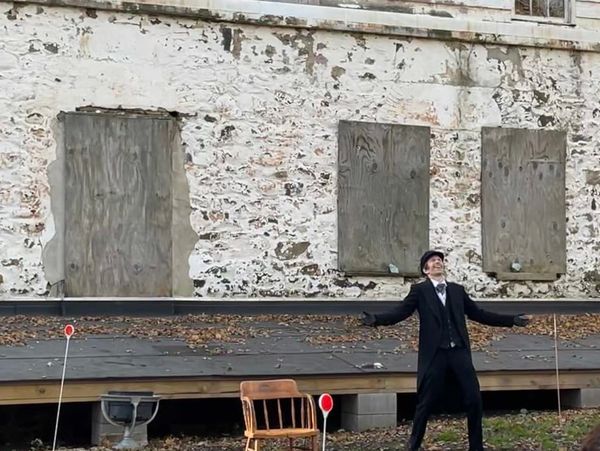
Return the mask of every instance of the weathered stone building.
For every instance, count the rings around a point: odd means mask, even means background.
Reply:
[[[600,296],[600,220],[600,1],[550,1],[495,0],[371,0],[283,2],[214,0],[145,0],[137,2],[78,0],[0,1],[0,297],[44,297],[62,292],[70,270],[104,274],[120,255],[121,247],[108,257],[99,251],[112,237],[101,233],[102,224],[130,211],[119,206],[105,222],[101,210],[85,207],[91,199],[121,195],[130,189],[107,173],[97,191],[78,188],[78,176],[100,181],[101,160],[76,160],[72,153],[99,128],[94,118],[130,117],[177,123],[168,136],[172,162],[130,179],[125,165],[118,172],[141,193],[152,188],[160,199],[166,185],[166,207],[156,207],[156,216],[169,210],[156,235],[138,237],[139,230],[119,237],[124,244],[146,241],[157,249],[152,259],[141,251],[129,277],[145,272],[145,259],[165,262],[165,268],[149,265],[166,279],[166,295],[214,297],[338,297],[393,298],[406,292],[411,279],[394,273],[398,262],[390,261],[390,278],[379,270],[354,276],[339,270],[340,223],[338,219],[340,120],[428,127],[426,188],[413,202],[426,207],[418,225],[429,229],[420,239],[421,247],[438,247],[448,252],[449,278],[464,283],[474,296],[492,298],[588,298]],[[536,217],[512,218],[510,203],[485,212],[486,197],[499,192],[487,182],[481,155],[493,156],[496,128],[562,132],[538,139],[555,143],[557,159],[530,159],[534,166],[550,167],[529,190],[530,200],[549,189],[564,196],[540,209],[524,207]],[[481,213],[518,226],[491,243],[504,243],[519,237],[519,247],[538,241],[526,254],[553,240],[552,248],[539,251],[553,266],[541,276],[510,277],[528,263],[507,251],[507,275],[499,277],[486,262],[483,244],[494,228]],[[86,282],[68,290],[66,295],[115,295],[115,291],[86,290]],[[560,219],[553,224],[554,237],[535,225],[548,223],[547,213]],[[146,129],[139,129],[133,147],[139,146]],[[501,189],[508,190],[526,176],[518,176]],[[359,224],[366,210],[357,209],[353,221]],[[121,278],[105,274],[104,287]],[[112,221],[110,227],[120,232],[127,224]],[[166,249],[158,249],[166,235],[172,242]],[[481,135],[490,132],[488,154]],[[73,253],[82,252],[91,260],[79,261]],[[82,236],[100,242],[88,246]],[[85,134],[80,121],[90,119]],[[386,245],[399,238],[392,231]]]

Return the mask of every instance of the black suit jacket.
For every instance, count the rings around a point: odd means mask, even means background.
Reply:
[[[441,343],[442,337],[442,306],[432,283],[429,279],[412,286],[408,295],[390,312],[375,315],[375,325],[390,325],[395,324],[411,316],[416,309],[419,314],[419,344],[417,388],[420,383]],[[465,316],[474,321],[491,326],[498,326],[511,327],[515,324],[513,315],[498,314],[481,309],[469,296],[462,285],[447,281],[446,298],[446,305],[455,322],[458,331],[470,354],[470,345]]]

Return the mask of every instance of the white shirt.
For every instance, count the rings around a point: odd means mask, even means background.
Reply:
[[[438,297],[444,306],[446,305],[446,291],[444,291],[444,293],[441,293],[436,290],[436,293]],[[433,279],[430,279],[434,287],[434,289],[441,283],[442,283],[446,284],[446,289],[447,291],[447,283],[444,278],[440,281],[437,281]]]

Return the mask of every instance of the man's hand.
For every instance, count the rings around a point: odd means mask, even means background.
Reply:
[[[361,324],[367,326],[374,327],[376,323],[376,319],[375,315],[372,314],[367,312],[362,312],[359,318]]]
[[[521,327],[525,327],[526,326],[530,323],[531,317],[530,315],[520,314],[519,314],[514,317],[513,321],[515,326]]]

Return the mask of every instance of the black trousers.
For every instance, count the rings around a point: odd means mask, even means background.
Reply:
[[[446,374],[450,371],[455,375],[462,393],[467,413],[468,425],[469,451],[483,451],[482,424],[482,404],[479,383],[468,350],[462,347],[451,349],[438,349],[430,366],[426,371],[417,392],[417,404],[409,446],[409,450],[418,450],[424,437],[428,420],[434,405],[446,388]]]

